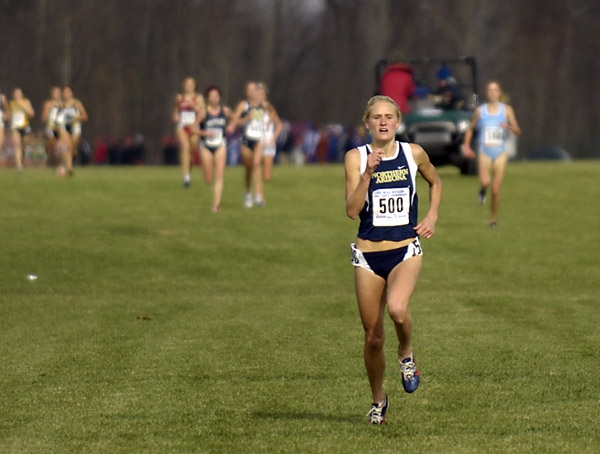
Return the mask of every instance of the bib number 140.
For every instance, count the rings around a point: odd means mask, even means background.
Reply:
[[[410,198],[410,192],[409,188],[391,188],[389,189],[379,189],[373,192],[373,226],[399,226],[409,224]]]
[[[490,147],[500,147],[503,143],[505,133],[503,128],[499,127],[491,126],[487,126],[484,131],[484,142],[485,146]]]

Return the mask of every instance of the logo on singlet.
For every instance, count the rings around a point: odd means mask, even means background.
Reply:
[[[377,184],[383,183],[387,183],[399,181],[406,181],[409,173],[409,169],[404,168],[400,169],[380,172],[374,172],[371,178],[376,179]]]

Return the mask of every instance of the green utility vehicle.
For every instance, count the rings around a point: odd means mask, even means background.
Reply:
[[[397,132],[399,139],[419,144],[425,149],[434,165],[450,164],[459,167],[462,174],[476,174],[477,168],[476,159],[468,159],[463,156],[462,149],[464,134],[470,123],[472,115],[479,102],[478,72],[475,57],[461,57],[459,58],[424,58],[403,60],[403,64],[411,67],[416,88],[415,94],[409,99],[410,112],[403,114],[403,121]],[[462,98],[448,104],[442,95],[435,95],[440,82],[439,74],[450,75],[454,78],[456,90]],[[380,60],[376,66],[376,81],[379,92],[381,80],[388,68],[396,62],[389,60]],[[477,137],[477,130],[472,137]]]

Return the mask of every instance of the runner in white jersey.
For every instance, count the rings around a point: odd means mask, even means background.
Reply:
[[[229,107],[221,105],[221,94],[220,89],[216,86],[211,86],[205,91],[206,105],[206,110],[204,118],[200,124],[198,135],[203,138],[200,142],[202,165],[205,180],[207,184],[212,184],[214,179],[212,212],[216,212],[220,211],[220,207],[222,195],[224,178],[227,156],[227,144],[225,136],[225,132],[228,119],[232,117],[232,112]]]
[[[258,90],[261,101],[265,106],[264,125],[264,138],[265,144],[263,152],[263,180],[267,182],[271,180],[273,166],[277,150],[276,149],[276,141],[282,129],[282,123],[276,110],[267,100],[268,92],[268,86],[263,82],[258,83]]]
[[[51,166],[56,166],[57,174],[62,176],[66,171],[64,166],[66,157],[63,155],[70,149],[69,142],[69,137],[66,131],[61,128],[62,120],[64,116],[62,112],[62,93],[60,87],[55,86],[50,89],[50,98],[45,101],[43,105],[41,119],[45,126],[44,134],[47,159],[47,164]]]
[[[246,84],[246,100],[240,101],[233,114],[232,119],[227,128],[227,134],[233,134],[238,126],[243,126],[240,150],[242,161],[245,167],[245,185],[246,191],[244,205],[248,208],[265,205],[263,189],[262,160],[265,143],[264,138],[264,115],[270,108],[268,102],[261,102],[259,90],[256,82],[251,81]]]
[[[29,99],[25,98],[21,88],[15,88],[13,91],[13,99],[9,102],[10,114],[11,133],[14,150],[16,168],[19,171],[23,169],[23,151],[26,146],[27,139],[31,132],[30,119],[34,117],[35,112]]]
[[[478,199],[481,204],[485,204],[487,188],[491,185],[492,198],[489,225],[495,229],[497,225],[497,217],[500,199],[500,191],[503,180],[508,159],[508,154],[506,148],[506,136],[509,131],[517,136],[521,134],[521,130],[516,119],[514,111],[510,105],[500,102],[502,95],[500,84],[494,80],[487,84],[486,92],[487,103],[480,105],[475,111],[469,127],[464,135],[464,152],[466,157],[472,158],[476,156],[470,145],[474,129],[478,126],[480,137],[479,144],[478,169],[480,188]]]

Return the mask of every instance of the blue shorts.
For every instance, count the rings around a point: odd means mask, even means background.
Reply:
[[[352,265],[363,268],[381,277],[386,280],[391,272],[397,265],[410,258],[423,255],[422,249],[418,237],[413,242],[403,247],[389,250],[372,252],[363,252],[358,249],[354,243],[351,244],[352,258]]]
[[[483,147],[482,146],[480,152],[484,154],[487,156],[493,161],[494,161],[498,158],[504,153],[505,153],[505,149],[503,148],[499,150],[495,149],[491,149]]]

